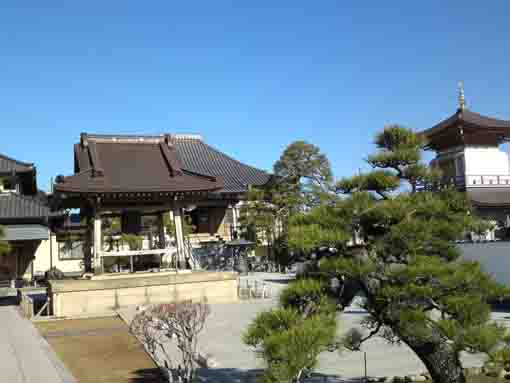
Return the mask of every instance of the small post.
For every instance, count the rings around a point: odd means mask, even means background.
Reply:
[[[102,239],[102,223],[100,214],[97,208],[94,216],[93,227],[93,240],[94,272],[96,274],[100,273],[101,269],[102,245],[101,241]]]
[[[367,371],[367,356],[365,351],[364,354],[364,370],[365,382],[368,382]]]
[[[181,208],[174,208],[173,213],[174,221],[176,232],[177,256],[177,268],[183,264],[185,259],[184,238],[183,230],[182,213]]]
[[[133,259],[133,255],[130,255],[130,272],[133,273],[134,271]]]

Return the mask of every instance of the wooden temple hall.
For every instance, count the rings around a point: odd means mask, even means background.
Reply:
[[[238,230],[238,209],[250,186],[264,184],[270,180],[269,174],[239,162],[206,144],[199,136],[189,135],[138,136],[130,135],[96,135],[83,133],[74,148],[74,174],[70,176],[58,176],[55,181],[52,205],[53,210],[75,212],[79,210],[79,224],[74,225],[64,224],[54,229],[60,241],[79,241],[82,247],[85,272],[104,273],[175,269],[195,269],[201,267],[193,255],[193,249],[202,243],[219,239],[228,240],[235,238]]]

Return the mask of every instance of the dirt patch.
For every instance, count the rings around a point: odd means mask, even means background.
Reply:
[[[80,383],[124,383],[128,382],[147,383],[158,383],[162,381],[156,366],[136,339],[129,333],[128,328],[122,320],[116,317],[102,318],[67,320],[47,322],[40,322],[35,324],[41,333],[47,340],[60,358]]]

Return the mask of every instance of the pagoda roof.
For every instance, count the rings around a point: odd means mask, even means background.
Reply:
[[[470,200],[474,206],[481,207],[510,207],[510,188],[506,187],[493,187],[489,188],[471,188],[467,189],[467,193]]]
[[[456,146],[465,145],[498,145],[503,142],[510,139],[510,121],[485,116],[466,109],[459,108],[453,115],[445,119],[429,129],[422,131],[420,134],[424,136],[426,140],[426,147],[435,150],[441,150]]]
[[[55,192],[89,194],[114,193],[183,193],[208,192],[221,189],[224,184],[219,177],[199,173],[184,167],[174,145],[169,136],[148,136],[94,135],[83,133],[80,142],[74,146],[75,168],[75,174],[67,177],[59,177],[54,188]]]

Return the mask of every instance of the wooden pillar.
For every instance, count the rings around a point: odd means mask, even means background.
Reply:
[[[173,214],[176,234],[175,232],[177,248],[177,265],[179,266],[185,262],[185,258],[184,253],[185,255],[184,238],[182,218],[182,208],[173,208]]]
[[[232,239],[236,239],[239,237],[238,228],[238,210],[235,203],[232,206],[232,223],[233,227],[232,234]]]
[[[95,273],[100,273],[101,269],[101,262],[102,242],[101,244],[102,238],[101,229],[102,223],[101,218],[99,212],[96,212],[94,217],[93,228],[93,241],[94,269]]]
[[[19,266],[20,258],[22,255],[22,248],[18,248],[13,252],[15,255],[15,275],[14,279],[17,279],[19,276]]]
[[[84,252],[84,271],[87,273],[91,273],[93,270],[93,224],[91,216],[86,216],[86,229],[83,248]]]
[[[231,206],[232,210],[232,221],[234,229],[235,230],[237,230],[238,220],[238,215],[237,217],[238,210],[235,204],[234,204]]]

